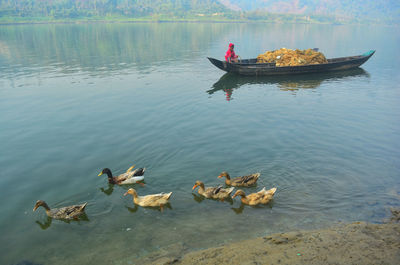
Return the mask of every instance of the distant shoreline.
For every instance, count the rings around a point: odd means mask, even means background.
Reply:
[[[132,18],[125,18],[105,19],[101,18],[95,19],[82,18],[78,19],[50,19],[28,18],[23,19],[17,18],[4,18],[2,21],[0,18],[0,25],[32,25],[39,24],[37,25],[46,24],[83,24],[102,23],[106,24],[119,23],[227,23],[250,24],[298,24],[321,25],[372,25],[397,26],[394,24],[359,22],[358,23],[352,22],[337,22],[331,21],[327,22],[317,21],[295,20],[291,21],[269,20],[251,20],[229,19],[168,19],[138,18],[130,19]]]
[[[108,23],[112,24],[123,23],[129,24],[127,23],[219,23],[250,24],[252,23],[257,24],[261,24],[265,23],[272,24],[323,24],[335,24],[333,23],[320,23],[312,22],[314,23],[298,22],[288,22],[264,21],[247,21],[241,20],[243,21],[237,20],[149,20],[141,20],[136,20],[65,20],[43,21],[4,21],[6,22],[0,21],[0,25],[9,25],[40,24],[83,24],[102,23],[106,24]],[[339,24],[342,25],[348,25],[346,24]],[[338,23],[334,25],[339,25]]]

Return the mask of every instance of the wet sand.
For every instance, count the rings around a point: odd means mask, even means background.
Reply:
[[[379,224],[374,224],[359,222],[318,230],[308,231],[296,231],[285,233],[280,233],[258,238],[241,241],[219,247],[198,251],[190,252],[183,255],[184,247],[178,245],[168,251],[153,253],[134,264],[188,264],[206,265],[217,264],[238,264],[242,265],[271,264],[394,264],[400,264],[400,236],[399,211],[393,211],[393,217],[387,223]]]

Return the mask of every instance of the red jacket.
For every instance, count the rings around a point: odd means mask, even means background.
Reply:
[[[228,61],[229,61],[228,58],[235,59],[236,57],[235,52],[230,50],[229,48],[227,52],[226,51],[225,60]]]

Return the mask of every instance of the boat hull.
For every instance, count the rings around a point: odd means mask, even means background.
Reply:
[[[371,51],[362,55],[345,57],[328,59],[328,63],[296,66],[288,66],[276,67],[274,63],[256,63],[256,59],[250,59],[242,60],[237,63],[231,63],[208,57],[211,63],[220,69],[227,72],[241,75],[254,76],[281,75],[303,74],[310,73],[314,73],[334,71],[351,69],[358,67],[367,61],[376,51]]]

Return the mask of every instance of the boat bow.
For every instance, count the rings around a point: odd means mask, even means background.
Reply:
[[[226,64],[223,63],[225,62],[215,59],[216,58],[207,57],[211,63],[217,67],[218,68],[222,70],[226,71]]]

